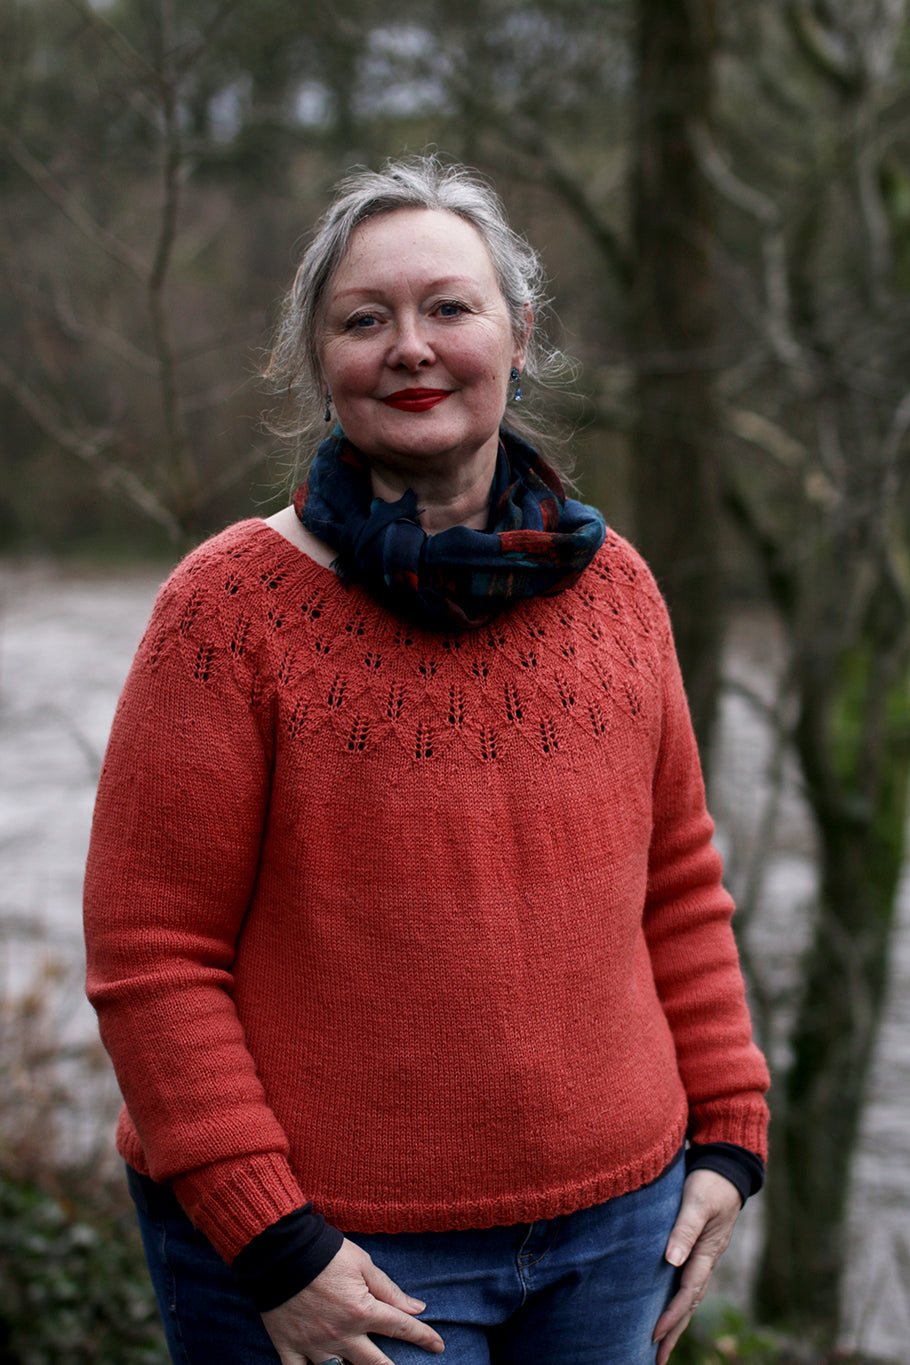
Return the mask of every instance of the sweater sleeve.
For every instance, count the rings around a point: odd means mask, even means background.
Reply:
[[[722,861],[712,842],[714,827],[707,810],[699,757],[666,610],[660,602],[663,638],[661,742],[654,778],[653,817],[645,927],[657,989],[674,1038],[679,1069],[689,1102],[689,1137],[698,1144],[729,1143],[748,1149],[764,1160],[767,1155],[767,1106],[763,1097],[770,1082],[765,1061],[754,1042],[731,920],[734,904],[722,884]]]
[[[229,1261],[260,1231],[306,1203],[287,1162],[288,1140],[266,1101],[232,998],[234,948],[255,881],[269,788],[271,754],[267,710],[254,670],[237,668],[238,646],[219,630],[219,592],[238,589],[212,553],[196,552],[163,588],[118,704],[99,785],[87,866],[84,899],[88,991],[149,1173],[156,1181],[169,1181],[188,1214]]]

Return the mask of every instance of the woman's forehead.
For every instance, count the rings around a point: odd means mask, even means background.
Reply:
[[[420,208],[401,208],[378,214],[357,226],[334,275],[330,292],[337,295],[350,288],[364,275],[394,278],[411,275],[428,275],[440,278],[475,278],[485,283],[496,283],[495,273],[489,252],[478,230],[465,219],[449,211]]]

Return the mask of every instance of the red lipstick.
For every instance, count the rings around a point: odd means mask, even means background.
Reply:
[[[385,404],[406,412],[421,412],[431,409],[450,395],[451,391],[447,390],[424,388],[409,388],[388,394],[382,400]]]

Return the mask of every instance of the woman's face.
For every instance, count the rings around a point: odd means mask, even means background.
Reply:
[[[320,350],[324,378],[346,436],[378,467],[406,478],[448,473],[461,464],[474,468],[494,460],[511,367],[524,361],[524,345],[516,346],[509,315],[487,248],[473,226],[453,213],[421,209],[403,209],[376,216],[358,227],[326,294]]]

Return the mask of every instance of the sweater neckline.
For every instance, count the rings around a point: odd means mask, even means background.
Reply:
[[[263,532],[267,537],[277,540],[286,548],[289,558],[293,557],[294,562],[303,561],[304,565],[311,566],[320,575],[326,575],[337,584],[339,580],[331,567],[322,564],[269,524],[265,518],[251,518],[253,527]]]

